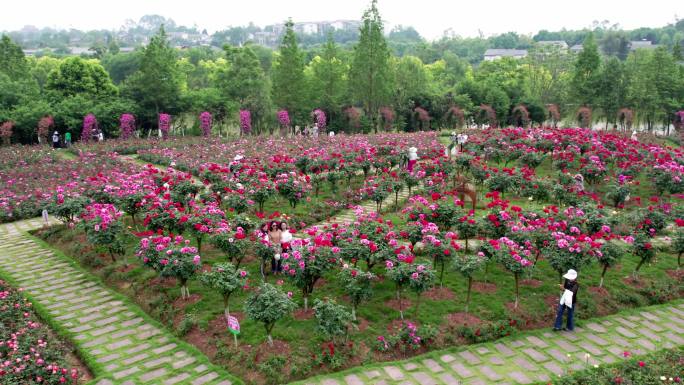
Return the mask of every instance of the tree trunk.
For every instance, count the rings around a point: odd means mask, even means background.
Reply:
[[[357,320],[356,313],[356,307],[358,306],[354,305],[353,304],[352,311],[352,320],[356,321]]]
[[[608,265],[604,265],[603,268],[600,280],[599,288],[602,288],[604,282],[604,278],[607,270],[608,269]]]
[[[469,276],[468,278],[467,293],[465,309],[465,313],[468,313],[469,311],[469,305],[471,293],[472,283],[472,276]]]
[[[224,315],[226,319],[226,321],[228,321],[230,316],[228,301],[229,298],[226,296],[223,297],[224,311]]]
[[[517,309],[519,301],[519,274],[515,273],[517,274],[514,274],[515,282],[515,299],[514,308],[516,308]]]
[[[421,298],[420,294],[417,294],[416,303],[415,316],[417,320],[418,318],[419,310],[420,300]]]

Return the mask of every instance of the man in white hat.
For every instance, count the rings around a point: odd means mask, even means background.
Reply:
[[[558,331],[565,330],[570,331],[574,331],[574,324],[573,319],[576,302],[577,293],[579,286],[577,282],[577,272],[570,268],[564,276],[565,280],[563,285],[559,285],[563,292],[561,298],[553,330]],[[563,314],[567,308],[567,324],[566,328],[562,328]]]

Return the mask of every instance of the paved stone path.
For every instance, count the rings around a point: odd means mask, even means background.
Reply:
[[[563,332],[537,331],[526,333],[489,343],[477,344],[433,352],[403,361],[376,364],[339,373],[311,378],[300,382],[300,384],[346,385],[379,384],[461,385],[510,384],[530,384],[549,380],[553,377],[572,371],[584,370],[589,366],[613,363],[624,359],[623,354],[627,350],[633,355],[641,355],[652,351],[684,345],[684,302],[680,300],[672,304],[647,307],[623,312],[612,316],[586,321],[572,333]]]
[[[153,320],[135,305],[122,301],[122,297],[112,291],[88,273],[75,267],[75,263],[57,255],[51,250],[44,247],[24,232],[39,227],[43,224],[41,218],[0,225],[0,270],[13,284],[23,288],[33,301],[48,313],[43,315],[68,331],[72,342],[82,354],[97,364],[91,369],[96,377],[94,384],[99,385],[175,384],[208,385],[228,385],[242,382],[210,363],[204,355],[178,339]]]

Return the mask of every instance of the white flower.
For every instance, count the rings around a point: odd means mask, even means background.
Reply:
[[[533,199],[533,197],[531,196],[527,198],[529,199],[527,200],[532,201]]]
[[[589,359],[591,356],[589,353],[585,353],[585,359]]]
[[[234,239],[232,238],[230,238],[228,239],[229,243],[233,243],[234,241]]]
[[[665,376],[661,376],[660,379],[662,381],[666,381],[666,377]]]
[[[596,364],[595,363],[594,368],[598,368],[600,366]]]

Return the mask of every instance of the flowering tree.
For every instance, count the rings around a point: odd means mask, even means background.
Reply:
[[[420,304],[421,294],[433,286],[435,281],[435,273],[433,269],[428,266],[419,264],[415,265],[409,265],[414,268],[411,269],[408,283],[409,288],[416,294],[416,301],[415,316],[418,317],[419,306]]]
[[[11,141],[12,132],[13,126],[14,125],[12,121],[7,121],[1,124],[0,127],[0,138],[1,138],[4,145],[9,145]]]
[[[279,111],[278,110],[277,115],[278,121],[281,127],[281,133],[284,133],[288,131],[291,123],[289,114],[287,110],[284,109]]]
[[[37,135],[39,143],[48,143],[48,137],[50,134],[51,129],[54,125],[54,121],[53,117],[48,115],[40,119],[37,126]]]
[[[591,237],[581,233],[579,227],[571,226],[568,233],[560,231],[552,232],[553,242],[549,242],[547,246],[541,249],[541,254],[558,273],[560,282],[562,282],[562,274],[569,269],[573,269],[579,271],[585,266],[591,263],[601,245],[600,243],[593,241]]]
[[[247,282],[247,272],[243,270],[239,270],[233,264],[226,262],[214,264],[212,269],[201,274],[200,279],[200,283],[217,292],[222,296],[224,308],[224,314],[227,320],[230,316],[229,307],[229,298],[233,292],[246,286]]]
[[[251,119],[251,114],[249,110],[240,110],[239,112],[240,130],[240,135],[247,135],[251,133],[252,126]]]
[[[554,104],[547,104],[546,107],[549,118],[551,120],[552,126],[552,127],[556,127],[558,122],[560,121],[561,117],[560,111],[558,105]]]
[[[519,104],[512,110],[512,114],[514,119],[514,124],[519,122],[522,127],[528,127],[531,121],[529,112],[527,108],[524,104]]]
[[[414,268],[409,263],[397,262],[396,263],[388,259],[385,263],[387,271],[387,277],[389,277],[391,281],[395,283],[396,290],[396,294],[399,304],[400,317],[403,319],[402,297],[401,294],[405,287],[408,286],[411,275],[414,271]]]
[[[395,119],[395,115],[394,111],[391,107],[385,106],[384,106],[379,109],[381,121],[382,124],[384,129],[389,131],[391,129]]]
[[[480,114],[484,114],[484,117],[488,123],[490,128],[494,128],[497,127],[497,118],[495,110],[489,105],[485,104],[481,104],[480,107]]]
[[[85,116],[83,120],[83,127],[81,135],[81,141],[87,142],[92,138],[97,129],[98,125],[97,119],[96,119],[95,115],[91,113]]]
[[[211,131],[213,120],[212,114],[207,111],[203,111],[199,116],[200,126],[202,133],[202,134],[205,138],[210,136],[211,135]]]
[[[312,114],[316,123],[318,124],[319,130],[320,132],[324,132],[327,125],[327,120],[326,115],[324,111],[320,109],[315,109]]]
[[[276,287],[268,283],[264,283],[246,300],[244,306],[247,315],[250,319],[264,324],[269,344],[273,346],[273,341],[271,333],[275,323],[289,313],[293,311],[296,306],[286,293],[284,293]]]
[[[419,123],[421,131],[425,130],[427,125],[427,128],[429,128],[429,122],[431,118],[430,117],[428,111],[421,107],[417,107],[413,110]]]
[[[246,234],[242,227],[238,227],[234,233],[227,228],[221,228],[217,229],[215,234],[210,239],[212,245],[225,253],[229,260],[235,264],[236,268],[239,267],[245,255],[245,253],[251,241],[246,236]]]
[[[471,294],[472,282],[473,274],[482,268],[487,261],[483,253],[479,253],[474,255],[470,254],[462,255],[458,255],[453,259],[452,268],[467,279],[467,293],[465,307],[465,312],[469,313],[469,305]]]
[[[126,113],[121,115],[120,120],[120,126],[121,138],[125,140],[131,137],[135,130],[135,118],[132,114]]]
[[[633,254],[639,258],[639,261],[633,273],[634,280],[639,279],[638,274],[640,269],[644,263],[649,263],[655,258],[656,254],[655,250],[648,236],[642,234],[638,234],[634,237],[632,245],[633,249]]]
[[[591,124],[592,120],[592,111],[590,107],[589,107],[583,106],[585,107],[580,107],[577,111],[576,116],[581,128],[589,128]]]
[[[681,267],[681,257],[684,252],[684,229],[680,226],[677,231],[672,241],[671,245],[673,250],[677,255],[677,269],[679,270]]]
[[[299,201],[303,198],[305,193],[309,188],[305,179],[298,176],[293,172],[276,175],[275,187],[279,193],[281,195],[287,199],[292,208],[296,208]]]
[[[169,131],[171,123],[171,116],[168,114],[164,113],[160,113],[158,117],[158,126],[162,136],[162,139],[168,139]]]
[[[451,106],[447,111],[445,118],[448,123],[451,124],[454,129],[463,127],[465,121],[464,118],[464,111],[460,107],[456,106]]]
[[[315,284],[336,262],[336,254],[328,247],[318,246],[322,244],[330,244],[331,234],[324,233],[317,236],[314,241],[314,244],[310,244],[307,240],[295,240],[292,242],[293,252],[282,254],[283,262],[283,272],[302,292],[304,300],[304,311],[308,311],[308,300],[314,289]]]
[[[609,268],[616,265],[620,260],[624,252],[620,247],[615,244],[611,242],[606,242],[601,248],[600,250],[595,252],[595,254],[600,265],[602,266],[602,270],[599,287],[603,286],[605,274]]]
[[[357,320],[356,313],[358,306],[361,302],[369,300],[373,296],[372,282],[375,277],[371,272],[365,272],[349,265],[345,264],[338,274],[338,277],[342,286],[344,293],[349,296],[352,306],[352,319]]]
[[[79,223],[79,227],[83,229],[89,242],[97,247],[107,250],[113,262],[117,261],[114,254],[121,255],[125,254],[125,244],[122,238],[124,229],[123,225],[119,219],[124,214],[111,204],[106,204],[95,203],[86,206],[81,216],[82,221]]]
[[[460,239],[464,240],[465,244],[465,252],[468,253],[468,243],[469,239],[474,237],[479,234],[479,227],[478,223],[475,218],[475,214],[474,210],[469,210],[466,214],[462,215],[459,213],[451,217],[451,224],[458,234]]]
[[[519,278],[525,271],[533,266],[533,263],[528,259],[532,254],[528,245],[523,244],[519,244],[505,237],[503,237],[496,240],[490,240],[489,243],[494,251],[496,259],[504,266],[504,268],[514,275],[515,283],[515,298],[514,307],[517,308],[519,301]]]
[[[159,272],[162,277],[169,276],[177,279],[181,287],[181,295],[183,299],[190,297],[190,293],[187,287],[187,282],[201,267],[201,259],[195,247],[189,246],[190,241],[185,239],[181,236],[177,236],[173,238],[166,236],[160,236],[152,238],[142,238],[136,255],[142,260],[144,265],[150,267]]]

